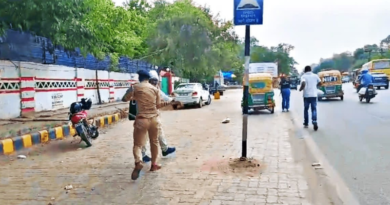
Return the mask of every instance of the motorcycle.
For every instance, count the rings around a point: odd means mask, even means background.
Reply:
[[[359,98],[360,102],[364,99],[366,100],[366,103],[369,103],[371,99],[375,97],[377,94],[377,93],[373,85],[374,84],[369,84],[367,88],[364,87],[359,90],[358,93]]]
[[[92,103],[91,99],[82,98],[80,102],[75,102],[71,104],[70,108],[70,112],[68,113],[70,122],[71,122],[73,128],[75,128],[76,132],[76,133],[73,137],[79,136],[81,139],[81,141],[84,141],[88,147],[92,146],[92,139],[96,139],[99,135],[98,127],[89,122],[87,117],[88,115],[87,110],[88,110],[92,107]]]

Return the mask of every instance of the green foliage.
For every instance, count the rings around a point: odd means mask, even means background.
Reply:
[[[335,54],[332,58],[325,60],[321,59],[319,65],[313,69],[317,72],[321,71],[321,70],[330,68],[339,70],[343,72],[353,70],[357,68],[361,68],[363,64],[371,60],[378,59],[390,59],[390,35],[385,38],[381,40],[379,45],[375,44],[369,45],[369,44],[355,50],[353,53],[345,52],[339,54]]]
[[[86,14],[90,8],[87,2],[80,0],[8,0],[2,0],[0,3],[0,11],[1,15],[0,24],[0,34],[4,34],[6,29],[12,29],[24,31],[29,31],[34,34],[50,38],[55,44],[60,45],[68,49],[73,49],[76,47],[80,47],[86,50],[92,50],[93,40],[93,34],[82,21]]]
[[[62,46],[67,49],[72,50],[79,47],[84,55],[89,52],[102,60],[108,54],[121,55],[131,57],[141,53],[142,36],[139,34],[145,29],[145,18],[137,14],[137,12],[132,10],[126,10],[122,7],[116,7],[111,0],[47,0],[43,1],[39,0],[4,0],[0,2],[0,11],[1,15],[0,30],[3,34],[6,29],[15,29],[23,31],[29,31],[34,34],[50,38],[54,44]]]
[[[258,41],[255,37],[251,37],[251,63],[264,62],[277,62],[278,64],[279,73],[288,74],[290,74],[292,66],[293,67],[298,63],[290,56],[290,52],[294,49],[294,46],[288,44],[282,43],[275,47],[270,47],[270,48],[263,46],[258,45]],[[244,48],[244,46],[242,43],[242,48]]]
[[[197,81],[208,78],[214,75],[219,70],[231,70],[236,67],[240,67],[242,62],[238,55],[239,47],[237,43],[238,38],[233,31],[233,24],[222,20],[212,16],[208,8],[195,6],[191,0],[180,0],[170,4],[164,1],[156,1],[154,6],[149,12],[148,35],[147,39],[149,60],[156,64],[170,67],[175,73],[180,75],[193,81]]]
[[[244,69],[243,46],[234,31],[232,22],[223,20],[217,15],[212,15],[209,8],[195,5],[191,0],[178,0],[173,3],[163,0],[156,0],[151,4],[146,0],[129,0],[121,6],[115,6],[112,0],[1,0],[0,4],[0,36],[7,29],[13,29],[23,31],[28,31],[34,34],[50,38],[55,45],[60,45],[69,50],[80,48],[83,54],[92,53],[96,58],[103,59],[108,55],[112,63],[110,70],[117,71],[117,65],[120,56],[124,56],[137,60],[146,60],[153,64],[171,68],[176,75],[188,78],[192,81],[199,81],[203,79],[211,79],[219,70],[226,71],[233,71],[239,81],[241,81]],[[252,62],[279,62],[280,72],[289,73],[292,66],[296,63],[289,53],[294,47],[287,44],[281,44],[270,48],[259,46],[256,38],[251,38],[252,53],[251,57]]]

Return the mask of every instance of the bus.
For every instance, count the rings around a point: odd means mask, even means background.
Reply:
[[[390,59],[380,59],[376,60],[373,60],[369,62],[364,64],[362,67],[362,69],[366,69],[370,71],[372,73],[382,73],[386,74],[389,79],[390,79]]]

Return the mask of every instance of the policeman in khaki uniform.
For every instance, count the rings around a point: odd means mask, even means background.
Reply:
[[[150,171],[160,170],[161,166],[157,164],[158,150],[159,141],[158,136],[159,121],[158,119],[159,113],[158,109],[168,105],[176,105],[181,104],[173,101],[169,102],[162,102],[160,95],[159,90],[154,86],[149,83],[150,73],[144,70],[137,71],[139,78],[139,83],[135,84],[127,90],[126,94],[123,96],[122,101],[127,102],[134,99],[137,103],[138,111],[134,124],[134,131],[133,135],[134,141],[133,152],[135,160],[135,167],[131,175],[132,180],[136,180],[139,176],[139,174],[143,167],[142,154],[142,147],[144,147],[147,139],[146,134],[149,135],[151,155],[151,161],[152,163]]]
[[[173,147],[169,147],[162,127],[160,116],[158,118],[159,123],[158,134],[159,143],[162,151],[162,155],[165,156],[166,156],[175,152],[177,148]],[[150,83],[154,86],[159,89],[160,93],[161,100],[164,101],[170,101],[170,98],[163,93],[159,88],[158,83],[160,82],[159,77],[156,71],[154,70],[152,70],[149,72],[150,76],[149,83]],[[150,161],[150,158],[147,154],[146,156],[146,152],[147,150],[145,145],[142,149],[143,162],[147,163],[148,162]]]

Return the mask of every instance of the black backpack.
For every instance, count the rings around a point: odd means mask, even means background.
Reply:
[[[128,119],[131,121],[135,120],[135,116],[136,116],[138,112],[138,108],[137,103],[135,100],[133,100],[129,102],[129,112]]]

